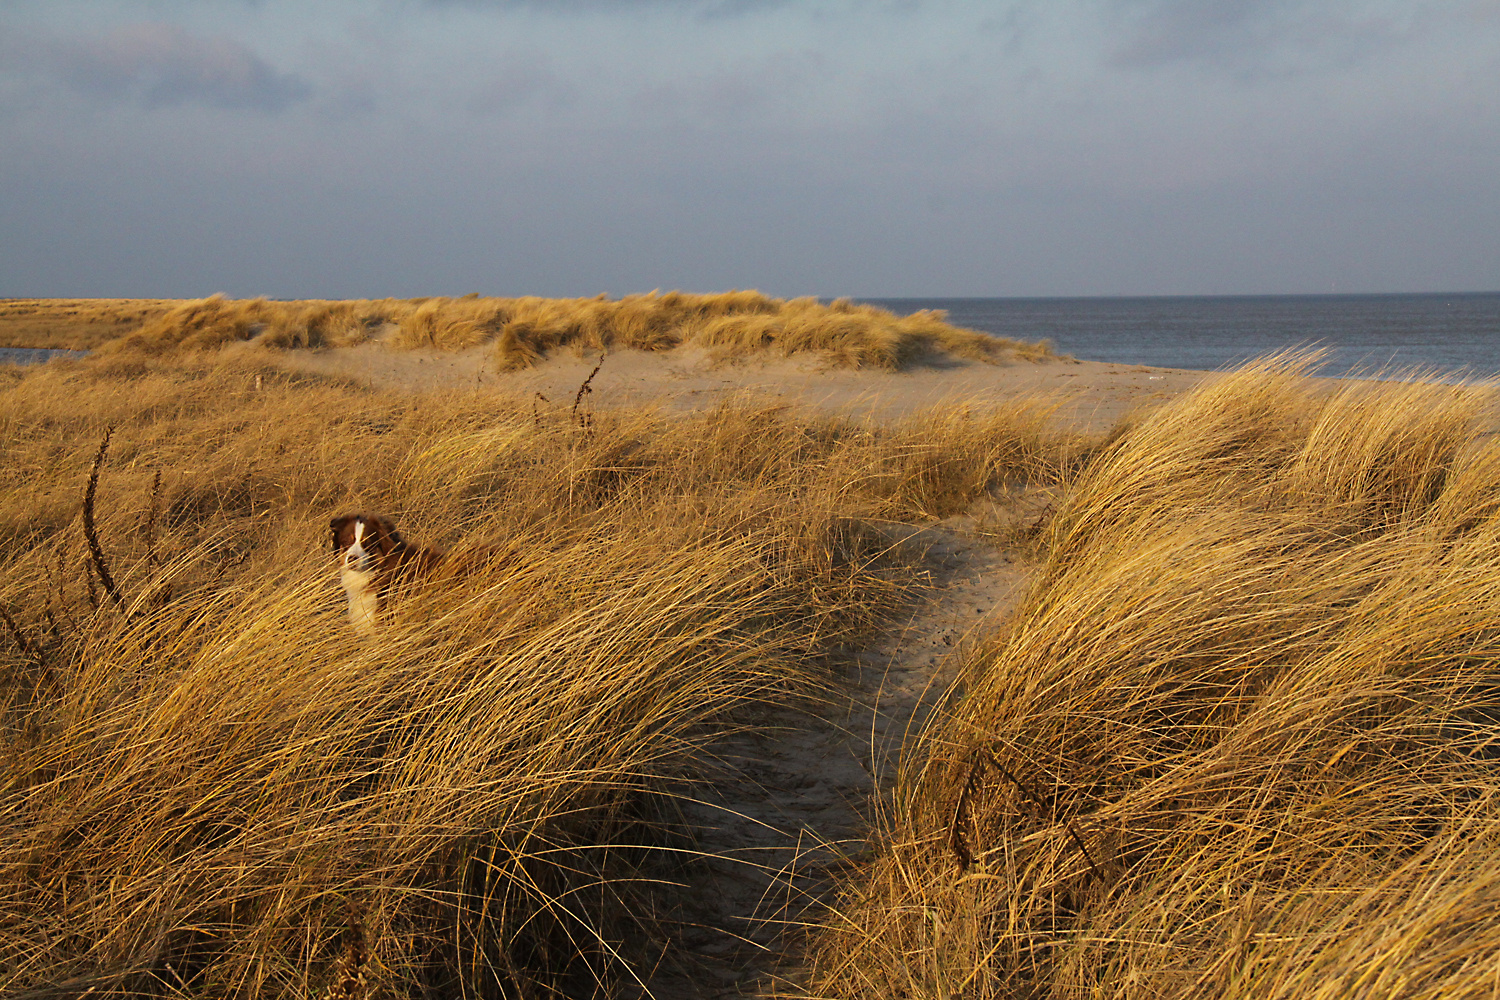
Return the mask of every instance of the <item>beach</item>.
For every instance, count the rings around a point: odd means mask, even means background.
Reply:
[[[0,369],[7,464],[20,473],[0,499],[5,565],[7,807],[0,881],[74,931],[37,951],[21,918],[11,944],[32,949],[12,984],[135,989],[161,983],[211,992],[277,965],[306,993],[354,980],[375,988],[611,990],[667,998],[925,994],[964,976],[998,989],[1018,975],[1080,989],[1172,972],[1179,954],[1150,944],[1164,929],[1194,938],[1193,959],[1219,969],[1252,917],[1280,942],[1256,960],[1280,969],[1398,961],[1347,928],[1372,883],[1393,884],[1389,933],[1443,892],[1466,922],[1485,918],[1500,812],[1486,813],[1491,702],[1496,400],[1486,387],[1316,378],[1312,359],[1289,354],[1234,373],[1082,361],[1029,345],[976,342],[930,321],[736,295],[740,315],[702,317],[722,299],[551,302],[183,303],[76,358]],[[389,515],[409,544],[456,552],[469,570],[412,587],[366,640],[350,630],[328,519],[354,510]],[[1422,931],[1408,948],[1448,956],[1465,935]],[[687,317],[677,342],[640,315],[658,307]],[[141,940],[121,908],[149,910],[165,936]],[[477,943],[510,963],[503,974],[473,972]],[[664,341],[655,351],[619,344],[620,330]],[[1129,937],[1139,948],[1096,955],[1094,942]],[[821,336],[789,351],[765,334]],[[1453,851],[1445,869],[1420,863],[1426,850]],[[75,303],[74,325],[107,326]],[[76,891],[110,873],[110,892]],[[59,840],[86,825],[82,850]]]

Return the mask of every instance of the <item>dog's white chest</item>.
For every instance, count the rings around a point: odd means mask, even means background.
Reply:
[[[374,572],[345,568],[341,572],[341,582],[348,598],[348,612],[353,629],[362,634],[370,634],[375,631],[378,608],[378,590]]]

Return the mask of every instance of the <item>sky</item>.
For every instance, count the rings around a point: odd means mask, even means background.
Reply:
[[[554,295],[757,288],[770,294],[873,297],[1275,294],[1500,290],[1500,0],[317,0],[7,0],[0,8],[0,296],[371,297],[453,294]]]

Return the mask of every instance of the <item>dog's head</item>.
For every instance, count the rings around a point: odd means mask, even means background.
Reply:
[[[365,572],[373,571],[390,556],[407,545],[390,519],[379,515],[363,514],[351,514],[333,518],[330,522],[333,552],[341,557],[342,568]]]

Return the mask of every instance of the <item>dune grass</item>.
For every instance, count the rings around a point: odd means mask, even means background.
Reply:
[[[673,798],[691,794],[720,735],[755,724],[757,706],[817,695],[832,651],[872,634],[922,581],[892,526],[956,513],[1004,484],[1069,477],[1041,537],[1036,582],[1008,626],[963,650],[962,682],[906,752],[875,855],[812,934],[801,995],[836,997],[1481,997],[1500,977],[1500,444],[1474,431],[1489,389],[1412,383],[1313,385],[1299,361],[1280,359],[1218,380],[1124,427],[1105,448],[1053,433],[1042,406],[946,407],[886,428],[739,404],[685,417],[638,409],[582,413],[490,393],[391,395],[214,353],[133,351],[0,374],[0,455],[15,474],[0,490],[0,986],[5,995],[535,996],[636,990],[673,942],[650,916],[683,878]],[[360,507],[394,513],[414,540],[473,549],[474,576],[410,595],[377,644],[357,641],[345,623],[325,539],[327,516]],[[98,478],[97,535],[125,606],[111,602],[87,552],[79,503],[107,426],[115,429]]]
[[[736,404],[685,418],[638,410],[575,414],[492,393],[406,395],[377,392],[210,354],[150,359],[126,354],[0,373],[0,452],[11,474],[0,492],[0,992],[7,995],[340,996],[536,996],[634,988],[672,946],[648,901],[681,877],[673,799],[691,792],[717,736],[755,723],[751,707],[814,695],[827,686],[829,651],[869,633],[921,582],[913,556],[891,541],[888,525],[952,512],[1011,478],[1057,471],[1080,444],[1048,430],[1036,405],[935,412],[889,429]],[[359,641],[346,623],[327,540],[329,516],[358,508],[395,514],[411,539],[470,550],[476,573],[408,596],[376,643]],[[97,459],[96,539],[122,601],[110,600],[82,531],[80,504]]]
[[[845,997],[1491,997],[1500,972],[1500,445],[1472,430],[1489,389],[1396,383],[1314,388],[1297,360],[1277,359],[1206,386],[1133,425],[1072,484],[1050,525],[1040,574],[1010,626],[967,651],[963,689],[909,753],[887,815],[881,855],[830,915],[814,949],[805,986],[811,995]]]
[[[922,311],[903,317],[882,309],[841,299],[825,305],[814,298],[774,299],[752,290],[698,295],[673,291],[612,299],[484,298],[476,296],[398,300],[277,302],[216,297],[182,303],[115,343],[110,349],[151,353],[214,348],[240,341],[277,349],[356,345],[374,340],[398,348],[458,349],[489,345],[501,370],[525,367],[558,350],[586,351],[615,348],[660,351],[686,345],[700,347],[723,359],[769,353],[785,356],[811,354],[834,366],[898,369],[937,354],[986,362],[1035,361],[1056,357],[1047,343],[1027,343],[951,326],[940,311]]]
[[[0,347],[45,348],[79,350],[90,350],[137,331],[149,321],[156,319],[181,303],[172,300],[133,299],[0,299]]]

